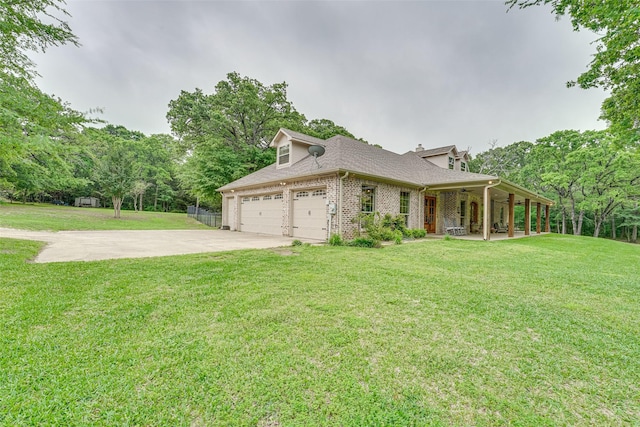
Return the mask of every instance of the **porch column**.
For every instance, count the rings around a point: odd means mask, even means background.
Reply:
[[[545,232],[549,233],[550,231],[550,205],[546,204],[548,205],[545,205]]]
[[[491,229],[490,218],[490,190],[489,186],[484,188],[483,211],[483,239],[487,241],[490,240]]]
[[[536,206],[537,206],[537,210],[536,233],[539,234],[541,233],[541,204],[539,201]]]
[[[524,222],[525,220],[524,229],[524,233],[526,236],[530,235],[531,228],[530,226],[531,216],[530,207],[531,209],[530,203],[530,199],[526,198],[528,199],[525,199],[525,217]]]
[[[515,196],[512,192],[509,195],[509,208],[508,214],[509,218],[508,223],[508,237],[514,237],[514,212],[515,200]]]

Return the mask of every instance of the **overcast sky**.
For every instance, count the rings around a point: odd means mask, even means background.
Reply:
[[[60,97],[80,112],[99,107],[105,109],[101,117],[111,123],[149,134],[171,132],[165,118],[169,101],[177,98],[181,90],[203,89],[207,93],[232,70],[268,85],[286,80],[289,100],[309,119],[327,118],[345,127],[357,136],[401,154],[422,143],[425,148],[454,144],[475,154],[486,150],[494,139],[501,147],[522,140],[532,141],[560,129],[602,129],[606,124],[598,120],[601,102],[607,94],[598,90],[567,89],[564,84],[584,71],[594,52],[592,32],[573,32],[568,18],[557,21],[546,7],[507,11],[503,1],[198,1],[68,0],[69,24],[83,46],[63,46],[34,56],[41,76],[37,83],[43,91]]]

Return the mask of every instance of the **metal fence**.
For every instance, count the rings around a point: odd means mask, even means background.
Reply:
[[[222,214],[219,212],[211,212],[201,208],[197,208],[197,216],[196,213],[196,206],[188,206],[187,213],[189,218],[194,218],[198,221],[211,227],[220,227],[222,224]]]

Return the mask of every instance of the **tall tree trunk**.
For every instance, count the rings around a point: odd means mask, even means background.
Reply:
[[[156,183],[156,186],[154,200],[154,211],[157,211],[157,205],[158,197],[159,187]]]
[[[112,196],[112,201],[114,208],[114,217],[119,219],[120,217],[120,213],[122,202],[122,197],[114,196]]]
[[[615,240],[616,238],[616,228],[615,215],[612,215],[611,221],[611,225],[612,229],[611,234],[612,239]]]
[[[637,243],[638,228],[637,224],[634,224],[632,228],[631,237],[631,242],[633,243]],[[636,200],[635,204],[635,208],[637,212],[638,205],[638,202]]]
[[[596,215],[594,218],[594,237],[599,237],[600,232],[600,228],[602,224],[602,220]]]
[[[135,194],[133,194],[133,200],[134,212],[137,212],[138,211],[137,206],[137,195]]]
[[[583,222],[584,216],[584,212],[582,209],[579,213],[578,218],[577,232],[576,233],[574,229],[574,234],[577,235],[581,235],[581,233]]]
[[[143,194],[145,193],[141,193],[139,199],[139,210],[142,211],[143,211]]]
[[[567,218],[566,217],[566,211],[564,207],[563,207],[561,212],[562,216],[562,230],[561,232],[563,235],[567,233],[567,229],[566,222]]]

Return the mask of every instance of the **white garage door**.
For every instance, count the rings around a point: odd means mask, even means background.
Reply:
[[[327,237],[327,219],[326,190],[320,190],[298,191],[293,194],[293,231],[292,236],[296,237],[325,240]]]
[[[240,213],[240,231],[277,235],[282,235],[282,221],[283,216],[282,205],[282,194],[272,194],[270,195],[262,195],[258,196],[244,197],[241,202]]]

